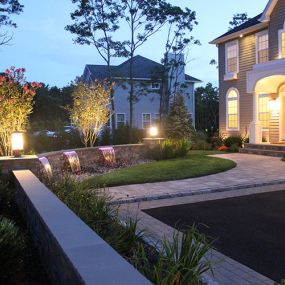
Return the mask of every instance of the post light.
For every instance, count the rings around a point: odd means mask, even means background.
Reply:
[[[21,151],[25,150],[24,149],[24,140],[23,133],[21,132],[13,132],[12,135],[12,149],[14,157],[20,157],[21,155]]]
[[[158,134],[158,128],[156,127],[151,127],[149,131],[150,136],[152,137],[156,137]]]

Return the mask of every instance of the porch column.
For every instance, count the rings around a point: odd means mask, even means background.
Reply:
[[[271,94],[270,107],[270,113],[269,132],[269,139],[270,143],[277,143],[280,141],[279,134],[279,130],[280,122],[279,124],[280,112],[280,104],[278,96],[278,94]]]
[[[249,142],[254,144],[261,143],[262,141],[262,128],[260,122],[258,118],[258,95],[255,93],[253,93],[253,121],[250,123],[249,128]]]

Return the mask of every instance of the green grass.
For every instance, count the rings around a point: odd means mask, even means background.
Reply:
[[[207,156],[207,155],[220,153],[222,152],[206,151],[190,151],[186,157],[182,159],[165,160],[161,161],[138,165],[131,167],[122,169],[109,173],[87,179],[83,183],[84,187],[89,188],[100,186],[100,187],[105,186],[107,187],[116,186],[154,182],[177,180],[203,176],[217,173],[225,171],[235,167],[236,163],[230,160]]]

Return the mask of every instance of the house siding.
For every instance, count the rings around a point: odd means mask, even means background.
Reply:
[[[219,45],[219,75],[220,97],[220,133],[226,136],[232,135],[236,135],[240,133],[244,135],[248,134],[249,125],[253,118],[253,100],[252,95],[246,92],[246,88],[247,72],[251,70],[253,65],[256,63],[256,58],[255,33],[238,40],[239,42],[239,71],[237,80],[226,81],[224,80],[225,70],[225,43]],[[232,131],[227,131],[226,126],[226,97],[227,93],[230,88],[234,88],[238,89],[239,93],[239,110],[240,114],[239,118],[240,126],[240,132]]]
[[[269,31],[269,45],[270,47],[269,52],[269,56],[270,60],[274,60],[279,58],[279,45],[278,30],[283,29],[285,18],[285,1],[283,0],[279,0],[274,9],[272,13],[270,18]]]

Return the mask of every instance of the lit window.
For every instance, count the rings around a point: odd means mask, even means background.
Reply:
[[[147,113],[143,113],[142,116],[142,127],[143,129],[147,129],[151,127],[151,114]]]
[[[151,89],[154,90],[159,90],[160,88],[160,83],[152,83],[151,85]]]
[[[259,120],[263,129],[268,129],[269,127],[270,116],[269,105],[269,98],[267,94],[261,94],[260,96],[259,94],[258,106]]]
[[[238,129],[239,125],[238,120],[239,122],[238,105],[238,94],[236,90],[234,89],[232,89],[228,92],[227,97],[227,128],[230,129]]]
[[[124,126],[126,123],[126,117],[125,113],[117,113],[116,116],[116,128]]]
[[[282,32],[281,35],[281,54],[282,58],[285,58],[285,32]]]
[[[257,63],[264,63],[268,61],[269,59],[269,47],[268,32],[263,32],[259,34],[257,34]]]
[[[226,73],[237,73],[238,71],[238,41],[234,41],[236,42],[233,42],[226,44]]]

